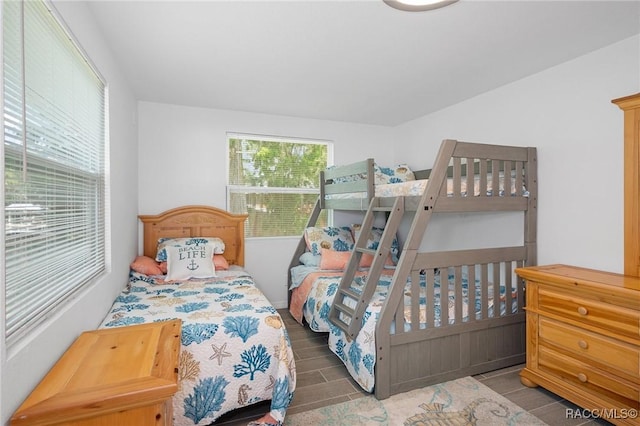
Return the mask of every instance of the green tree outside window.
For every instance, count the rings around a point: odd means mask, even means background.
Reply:
[[[329,144],[325,142],[287,140],[275,138],[237,135],[228,137],[229,154],[228,197],[228,209],[234,213],[249,213],[249,218],[245,228],[247,237],[266,237],[297,236],[301,235],[318,197],[319,172],[327,167],[327,161]],[[322,226],[327,223],[327,213],[323,211],[317,225]]]

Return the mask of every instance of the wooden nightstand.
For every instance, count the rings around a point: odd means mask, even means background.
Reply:
[[[180,346],[181,320],[171,320],[162,322],[96,330],[82,333],[19,408],[11,419],[11,425],[17,425],[130,426],[168,426],[172,424],[172,396],[177,390],[178,363]]]
[[[548,266],[517,268],[515,273],[527,280],[526,295],[527,346],[526,351],[526,366],[520,373],[522,383],[531,387],[539,385],[615,424],[640,425],[639,409],[640,391],[640,278],[563,265]]]

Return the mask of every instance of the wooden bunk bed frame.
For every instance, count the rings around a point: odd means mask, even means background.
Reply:
[[[537,160],[535,148],[483,144],[443,140],[432,169],[415,172],[416,179],[429,179],[422,195],[384,198],[375,197],[374,176],[374,161],[370,159],[345,166],[328,169],[321,174],[320,197],[309,219],[308,227],[315,224],[322,209],[366,211],[360,234],[331,309],[330,320],[352,338],[356,338],[362,323],[362,315],[375,286],[367,286],[354,296],[350,286],[369,235],[364,230],[370,229],[375,212],[387,212],[387,223],[366,280],[377,283],[401,217],[413,213],[413,219],[376,326],[375,397],[384,399],[394,394],[472,374],[478,374],[525,362],[525,343],[524,282],[513,272],[516,267],[536,265],[537,189]],[[521,246],[426,252],[420,252],[420,245],[433,213],[450,213],[455,212],[523,212],[523,242]],[[434,279],[440,271],[453,271],[455,283],[449,294],[455,297],[456,308],[452,318],[443,308],[440,324],[435,324],[433,310],[420,308],[419,295],[434,301]],[[462,319],[462,270],[468,273],[468,282],[480,287],[481,318],[471,315]],[[505,307],[517,304],[516,313],[510,309],[500,312],[499,302],[491,314],[490,300],[500,301],[500,286],[491,283],[502,284],[514,292],[506,291],[502,299]],[[302,237],[289,267],[298,266],[300,256],[307,248]],[[332,198],[335,194],[366,193],[366,197],[359,199]],[[405,304],[405,283],[411,278],[411,303]],[[468,197],[464,188],[475,188],[481,189]],[[421,278],[427,283],[422,290],[418,284]],[[353,175],[366,178],[354,181]],[[351,297],[352,305],[345,303]]]

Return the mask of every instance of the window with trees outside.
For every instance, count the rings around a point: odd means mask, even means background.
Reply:
[[[106,91],[104,81],[76,43],[49,2],[37,0],[26,1],[6,0],[2,5],[3,49],[3,86],[4,222],[4,253],[3,288],[5,293],[3,310],[6,342],[11,345],[17,342],[38,324],[47,318],[72,296],[95,281],[106,269],[106,139]]]
[[[234,213],[245,213],[249,215],[245,228],[247,237],[276,237],[301,235],[318,198],[319,190],[319,172],[327,167],[332,147],[331,142],[239,134],[228,134],[228,170],[227,209]],[[324,226],[328,220],[326,211],[322,211],[316,226]]]

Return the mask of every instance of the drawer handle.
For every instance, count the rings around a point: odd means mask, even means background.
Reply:
[[[588,347],[588,343],[584,340],[579,340],[578,342],[578,346],[582,349],[587,349]]]
[[[577,311],[580,315],[585,316],[589,313],[588,312],[587,308],[586,308],[582,306],[578,307]]]
[[[578,380],[584,383],[587,383],[588,379],[586,375],[587,374],[581,373],[580,372],[577,376]]]

